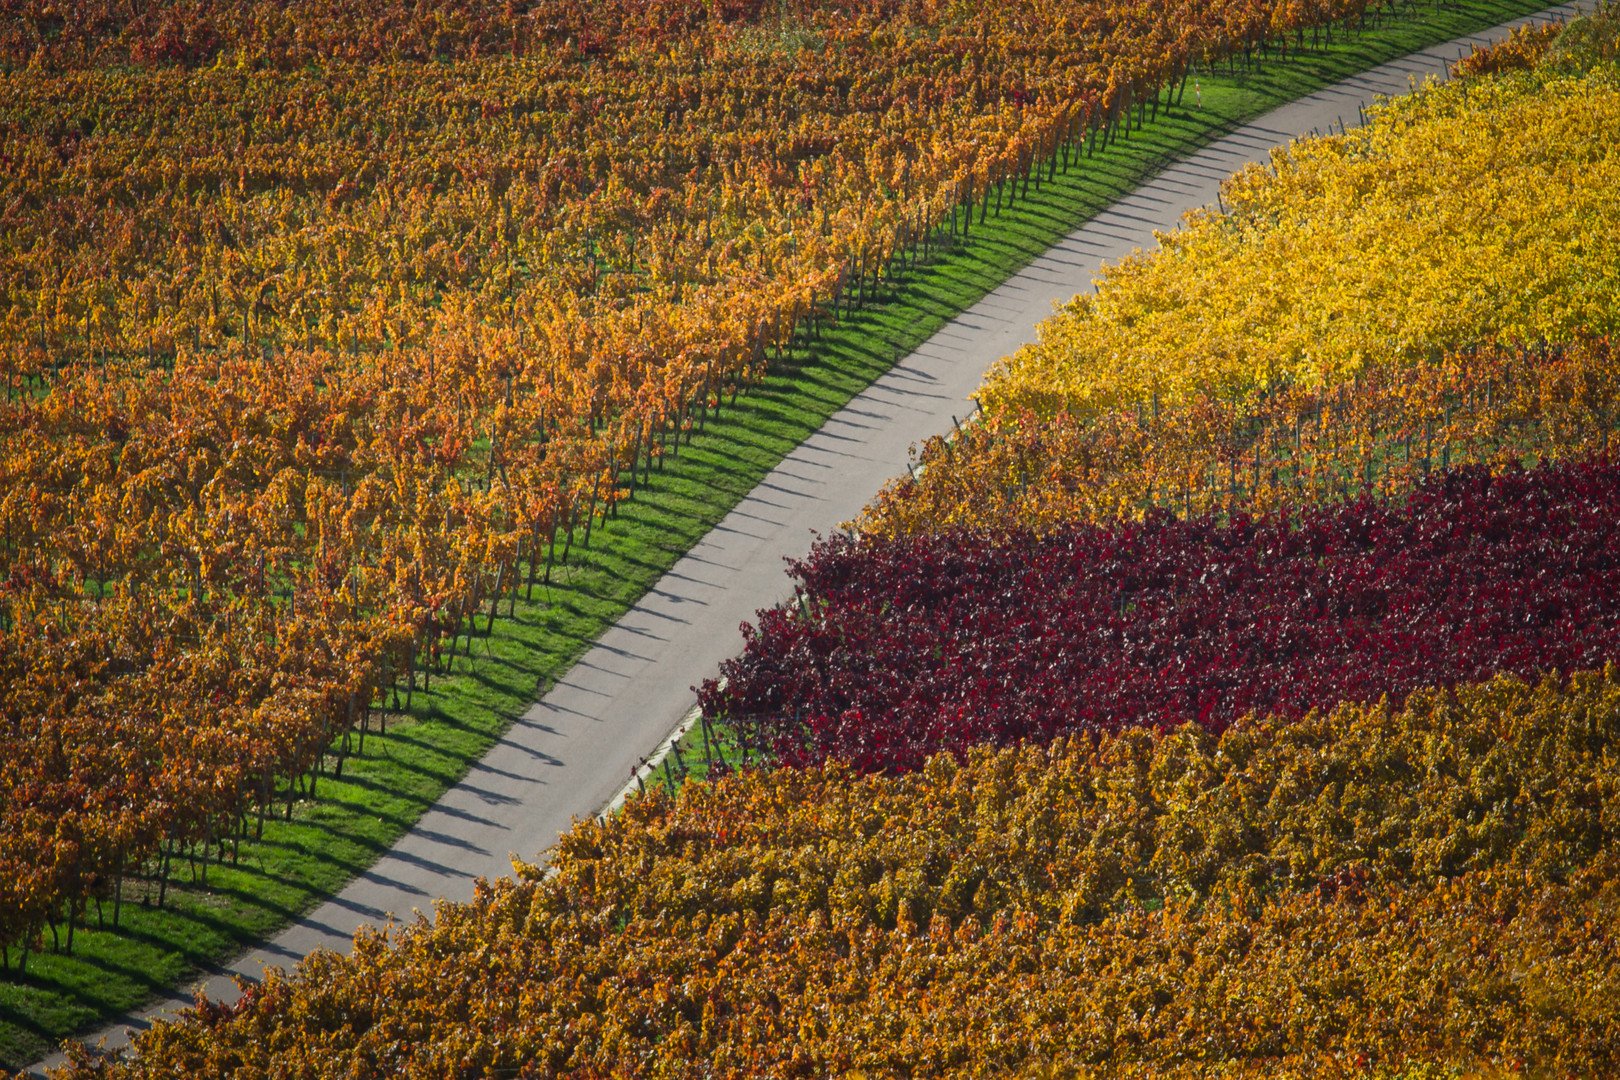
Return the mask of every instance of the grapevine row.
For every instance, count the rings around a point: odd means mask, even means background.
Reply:
[[[1620,388],[1610,339],[1577,339],[1569,345],[1486,346],[1449,350],[1435,363],[1419,363],[1404,371],[1377,370],[1325,391],[1288,386],[1254,398],[1199,395],[1173,406],[1146,402],[1079,419],[1064,411],[1046,419],[1027,411],[981,416],[951,437],[926,440],[911,474],[889,484],[861,514],[862,531],[893,537],[957,528],[1052,530],[1071,522],[1137,517],[1156,507],[1184,517],[1269,512],[1295,504],[1372,495],[1389,498],[1406,492],[1427,477],[1456,465],[1579,458],[1611,445],[1620,413]]]
[[[385,9],[382,22],[472,18],[443,34],[426,64],[419,42],[364,38],[352,56],[331,51],[357,14],[340,8],[287,50],[280,5],[8,10],[9,55],[30,61],[1,73],[7,138],[0,180],[0,623],[8,666],[0,729],[8,754],[0,796],[1,942],[28,950],[106,898],[117,908],[125,875],[147,871],[164,883],[179,852],[221,856],[280,803],[314,791],[329,750],[342,760],[382,707],[409,699],[522,590],[530,590],[726,402],[824,322],[846,317],[914,264],[986,222],[988,214],[1159,114],[1197,63],[1301,47],[1307,22],[1364,23],[1362,3],[1295,9],[1248,2],[1155,9],[1079,0],[953,19],[927,5],[844,15],[809,7],[792,33],[745,6],[722,18],[685,4],[688,35],[630,19],[620,35],[593,40],[605,13],[563,5],[537,5],[518,21],[468,4]]]
[[[1080,296],[1041,328],[1041,341],[996,364],[979,395],[984,411],[967,437],[925,445],[921,474],[894,482],[865,514],[861,527],[891,536],[953,526],[1049,528],[1071,518],[1098,520],[1160,506],[1186,515],[1362,490],[1398,490],[1447,463],[1578,453],[1607,439],[1616,415],[1610,341],[1620,303],[1611,272],[1620,225],[1609,190],[1620,104],[1611,64],[1582,70],[1550,62],[1535,70],[1497,79],[1469,77],[1375,109],[1366,128],[1298,143],[1226,184],[1227,214],[1193,214],[1184,230],[1162,237],[1163,249],[1106,271],[1095,296]],[[1522,53],[1550,40],[1540,31],[1473,58],[1475,68],[1523,67]]]
[[[317,953],[290,975],[274,972],[235,1006],[201,1005],[189,1019],[137,1036],[135,1059],[102,1069],[83,1058],[66,1076],[443,1074],[794,1076],[801,1074],[947,1076],[973,1072],[1201,1076],[1392,1075],[1424,1065],[1521,1075],[1601,1073],[1613,1069],[1620,958],[1613,932],[1616,754],[1620,695],[1613,671],[1530,685],[1504,678],[1476,688],[1414,694],[1403,709],[1345,706],[1298,722],[1239,721],[1219,737],[1193,728],[1156,736],[1141,731],[935,759],[904,778],[860,776],[843,766],[751,773],[633,801],[610,821],[577,824],[549,865],[479,888],[473,903],[440,905],[434,919],[359,938],[352,956]]]
[[[1064,527],[1040,537],[952,531],[895,539],[837,534],[793,566],[795,601],[759,614],[757,627],[745,627],[745,648],[699,689],[705,716],[740,727],[784,764],[813,764],[836,758],[864,771],[905,771],[941,751],[1140,726],[1168,730],[1193,721],[1219,730],[1249,712],[1297,717],[1340,701],[1400,700],[1420,687],[1482,681],[1504,670],[1530,679],[1620,659],[1620,467],[1605,458],[1524,469],[1457,468],[1424,481],[1393,505],[1365,498],[1221,524],[1209,517],[1185,521],[1158,510],[1138,522]]]

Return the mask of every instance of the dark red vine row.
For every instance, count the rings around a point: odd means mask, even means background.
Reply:
[[[1593,461],[1502,472],[1468,467],[1437,476],[1394,505],[1367,499],[1258,520],[1180,520],[1160,511],[1141,522],[1006,539],[959,532],[895,540],[835,536],[792,567],[796,603],[760,613],[758,628],[745,626],[745,650],[699,690],[706,716],[737,724],[789,764],[843,759],[866,771],[908,771],[939,750],[1141,725],[1165,730],[1193,720],[1218,731],[1249,711],[1292,717],[1342,701],[1402,700],[1417,687],[1477,682],[1503,671],[1526,677],[1600,666],[1620,656],[1620,465]]]

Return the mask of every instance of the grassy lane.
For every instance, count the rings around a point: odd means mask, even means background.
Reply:
[[[1039,190],[974,233],[970,242],[918,269],[891,299],[825,336],[733,406],[666,465],[619,515],[594,531],[592,547],[485,637],[475,639],[472,661],[457,660],[455,677],[441,679],[380,737],[368,737],[364,756],[350,757],[341,780],[323,777],[318,800],[298,802],[291,820],[269,821],[262,840],[241,844],[239,865],[214,865],[193,884],[184,860],[160,910],[154,885],[127,884],[120,931],[97,930],[95,912],[76,936],[73,955],[37,953],[20,975],[14,950],[0,979],[0,1065],[23,1067],[72,1034],[88,1031],[262,940],[336,891],[385,851],[591,643],[800,441],[907,352],[1053,243],[1160,167],[1271,108],[1385,60],[1540,8],[1540,2],[1462,1],[1247,77],[1202,77],[1202,110],[1189,86],[1182,108]]]

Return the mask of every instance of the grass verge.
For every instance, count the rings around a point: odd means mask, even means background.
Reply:
[[[350,757],[342,779],[323,777],[318,801],[297,803],[292,819],[268,822],[263,839],[241,844],[239,863],[210,866],[206,879],[171,884],[163,909],[144,882],[127,885],[120,929],[80,928],[72,953],[34,954],[25,976],[12,968],[0,975],[0,1066],[21,1069],[68,1037],[87,1034],[260,942],[335,892],[387,850],[585,650],[787,453],[901,357],[1056,241],[1168,163],[1274,107],[1399,55],[1540,9],[1538,1],[1466,0],[1441,11],[1422,10],[1372,33],[1247,74],[1200,76],[1202,108],[1190,91],[1178,108],[1094,158],[1085,160],[973,232],[971,240],[919,267],[887,299],[825,335],[729,408],[593,536],[593,543],[543,591],[475,644],[472,655],[391,723],[386,737],[368,737],[364,756]]]

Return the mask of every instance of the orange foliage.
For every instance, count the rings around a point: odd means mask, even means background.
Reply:
[[[842,768],[752,773],[633,800],[612,820],[577,824],[544,872],[533,866],[390,936],[362,935],[351,958],[319,952],[289,976],[274,973],[237,1007],[201,1006],[191,1019],[137,1037],[134,1058],[103,1071],[82,1057],[64,1077],[450,1075],[741,1077],[1031,1075],[1164,1077],[1389,1075],[1423,1062],[1515,1075],[1607,1075],[1615,1068],[1620,956],[1612,926],[1620,904],[1613,854],[1620,792],[1610,762],[1620,742],[1620,682],[1613,671],[1532,688],[1513,681],[1414,696],[1403,710],[1348,706],[1294,725],[1245,720],[1216,739],[1195,729],[972,754],[960,764],[943,755],[904,778],[856,777]]]

